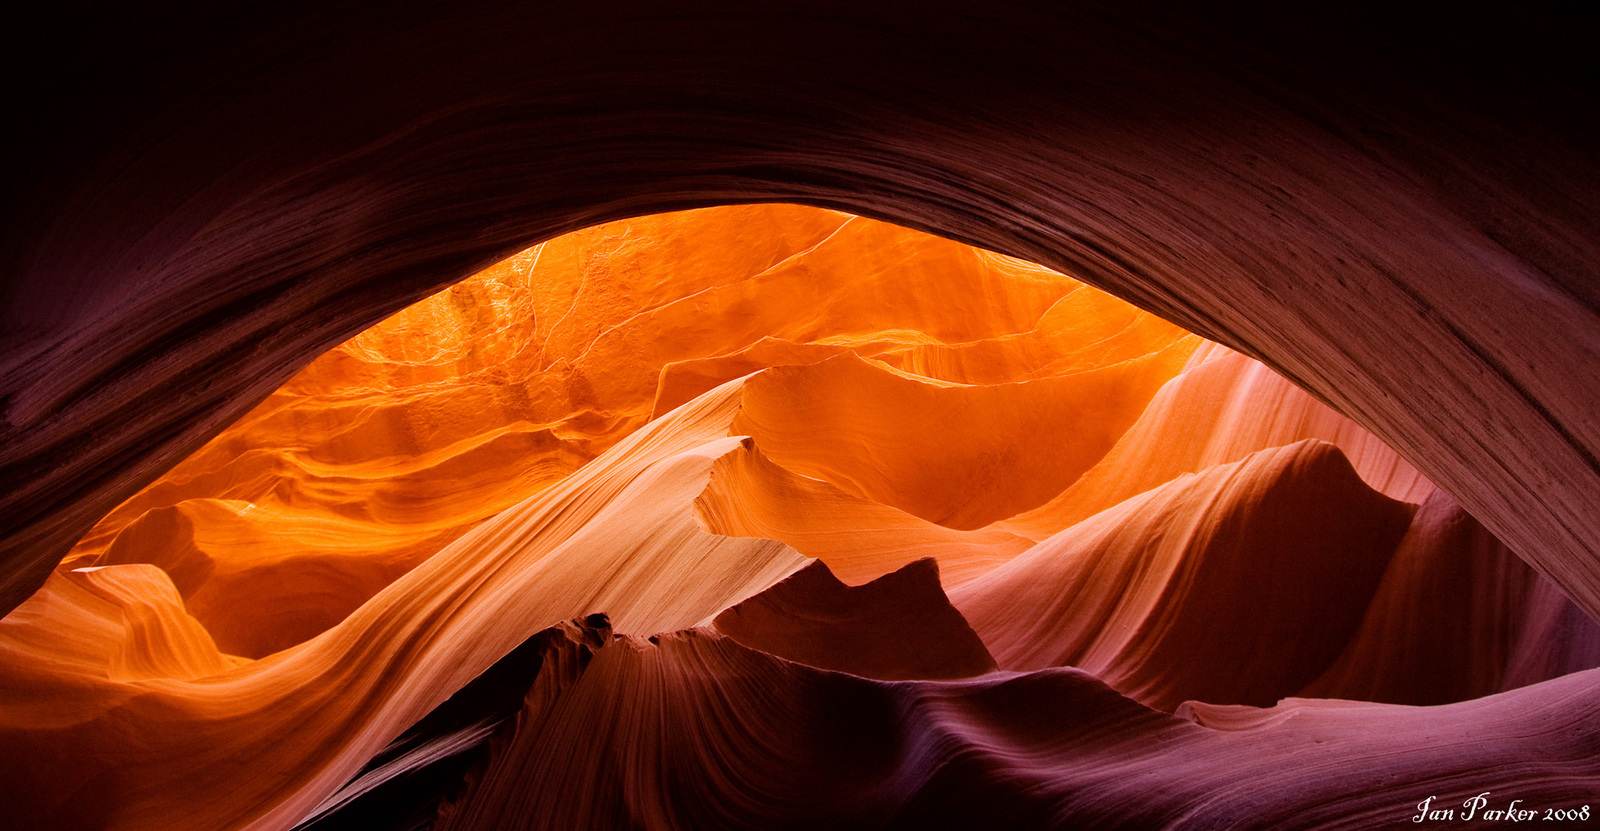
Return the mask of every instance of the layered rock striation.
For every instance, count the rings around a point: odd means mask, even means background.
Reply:
[[[667,214],[602,225],[534,246],[330,350],[195,453],[101,519],[38,590],[0,622],[0,793],[11,821],[35,828],[308,828],[1368,827],[1407,822],[1426,798],[1453,805],[1484,791],[1543,807],[1578,808],[1599,781],[1600,631],[1577,598],[1535,570],[1393,448],[1253,359],[1112,300],[1057,272],[868,219],[807,207],[756,205]]]

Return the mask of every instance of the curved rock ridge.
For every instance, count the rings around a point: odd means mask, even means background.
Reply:
[[[149,564],[76,569],[55,574],[47,586],[16,614],[7,617],[1,631],[9,693],[3,718],[10,727],[74,723],[76,707],[90,704],[95,693],[131,682],[164,679],[190,680],[220,674],[247,662],[221,654],[206,628],[187,613],[166,572]],[[41,698],[33,685],[49,684],[63,690],[58,678],[78,678],[84,681],[78,692],[84,698],[70,705]]]
[[[1098,463],[1068,488],[1045,504],[998,523],[995,527],[1040,540],[1185,473],[1197,473],[1215,465],[1237,461],[1259,450],[1313,438],[1338,445],[1368,485],[1398,500],[1421,503],[1435,487],[1398,454],[1360,426],[1337,413],[1258,362],[1216,344],[1205,343],[1193,355],[1187,368],[1156,393],[1145,411]]]
[[[1411,519],[1412,508],[1368,489],[1335,445],[1307,439],[1181,478],[1068,529],[985,575],[951,590],[952,602],[978,631],[1002,668],[1020,670],[1069,665],[1086,669],[1135,700],[1168,712],[1185,700],[1266,705],[1303,688],[1340,654],[1361,621],[1361,617]]]
[[[552,642],[515,723],[457,797],[440,808],[435,828],[902,828],[957,827],[1060,828],[1367,828],[1405,825],[1430,795],[1439,806],[1455,806],[1483,791],[1482,771],[1495,770],[1494,805],[1503,809],[1513,793],[1527,805],[1570,805],[1576,790],[1600,775],[1600,704],[1593,671],[1466,703],[1423,709],[1347,702],[1292,700],[1271,709],[1186,705],[1187,721],[1140,706],[1079,669],[1048,669],[955,681],[884,682],[792,664],[701,628],[644,639],[618,636],[596,650],[568,628]]]
[[[969,384],[993,384],[1073,374],[1169,353],[1168,360],[1189,354],[1204,342],[1193,334],[1175,341],[1171,324],[1098,290],[1078,286],[1054,303],[1029,332],[959,343],[923,343],[888,353],[879,360],[916,375]]]
[[[663,367],[654,412],[659,415],[717,384],[772,366],[809,365],[846,352],[873,356],[879,361],[914,375],[963,384],[993,384],[1072,374],[1171,353],[1167,361],[1192,353],[1201,342],[1197,336],[1185,335],[1166,322],[1088,286],[1073,286],[1045,312],[1032,329],[1023,332],[948,343],[925,338],[908,339],[909,332],[879,332],[875,339],[851,341],[835,337],[819,343],[799,342],[769,336],[739,350],[716,357],[672,362]],[[1050,274],[1031,264],[987,254],[986,260],[1000,269],[1035,274],[1046,280]]]
[[[185,499],[173,507],[151,509],[123,529],[95,562],[110,565],[145,563],[161,567],[181,594],[183,607],[206,627],[224,653],[257,659],[305,641],[336,624],[389,583],[455,539],[454,528],[353,519],[237,500]]]
[[[975,529],[1038,506],[1059,493],[1099,460],[1138,416],[1159,386],[1181,368],[1184,354],[1155,353],[1145,358],[1073,374],[1005,384],[957,385],[905,374],[848,354],[808,366],[775,368],[751,379],[735,430],[754,437],[765,455],[794,472],[829,482],[850,494],[894,507],[932,522],[962,530]]]
[[[732,536],[767,538],[782,541],[805,555],[824,561],[831,573],[848,583],[861,584],[924,558],[936,560],[941,578],[953,585],[982,574],[1033,546],[1033,541],[992,528],[960,532],[877,502],[848,494],[828,482],[799,475],[767,459],[753,438],[717,461],[707,487],[695,501],[696,514],[710,532]]]
[[[711,392],[625,439],[575,475],[472,530],[374,596],[341,623],[303,645],[207,677],[112,678],[106,668],[146,641],[184,657],[184,667],[205,659],[231,666],[185,613],[160,569],[129,564],[77,574],[132,574],[160,580],[154,624],[121,626],[117,611],[83,598],[64,603],[52,593],[37,595],[0,623],[0,687],[10,691],[0,743],[7,748],[0,790],[15,822],[31,826],[135,828],[208,827],[287,827],[306,815],[399,733],[526,638],[552,623],[605,608],[624,631],[656,632],[709,623],[720,611],[797,571],[807,559],[776,541],[709,535],[691,509],[717,458],[742,444],[725,436],[739,404],[737,384]],[[85,656],[72,663],[57,662],[62,650]],[[106,621],[96,627],[70,628],[79,619]],[[62,590],[83,593],[70,578],[61,577]]]
[[[1492,694],[1600,665],[1600,628],[1552,585],[1515,556],[1442,492],[1436,491],[1425,501],[1396,551],[1359,629],[1341,657],[1300,694],[1310,697],[1354,699],[1415,705],[1449,703]]]
[[[979,637],[949,603],[940,585],[938,561],[923,558],[862,586],[851,587],[837,580],[823,561],[814,562],[769,589],[720,613],[712,622],[716,630],[747,647],[798,663],[882,680],[949,679],[976,676],[998,669]]]

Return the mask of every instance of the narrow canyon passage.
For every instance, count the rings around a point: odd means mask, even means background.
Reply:
[[[1594,623],[1600,611],[1600,55],[1574,4],[1174,3],[1167,0],[784,0],[554,4],[415,0],[35,4],[0,31],[8,83],[0,136],[0,826],[26,828],[1316,828],[1437,827],[1508,817],[1591,825],[1600,775]]]
[[[1428,795],[1453,804],[1488,789],[1563,808],[1599,780],[1600,626],[1385,443],[1258,362],[1046,268],[877,221],[823,209],[764,203],[654,215],[592,227],[536,245],[404,310],[320,357],[210,442],[101,519],[33,596],[0,621],[0,794],[22,828],[469,828],[1160,827],[1367,827],[1407,821]]]

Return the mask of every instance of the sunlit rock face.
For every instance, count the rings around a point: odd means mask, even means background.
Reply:
[[[1051,271],[927,235],[832,212],[786,206],[756,206],[657,216],[592,228],[536,247],[397,315],[320,358],[227,431],[101,522],[72,552],[68,565],[154,562],[169,573],[189,608],[228,653],[257,658],[304,640],[342,619],[374,593],[471,527],[561,480],[657,415],[764,366],[782,367],[751,381],[735,431],[755,437],[758,451],[730,457],[697,507],[722,534],[781,538],[809,556],[828,558],[846,579],[866,580],[920,556],[943,556],[948,574],[1009,558],[1032,541],[981,525],[1043,504],[1102,456],[1195,350],[1199,338]],[[927,520],[897,542],[905,558],[882,562],[827,533],[908,519]],[[810,493],[807,510],[766,511],[764,505],[805,498]],[[854,510],[858,517],[841,524],[826,511]],[[748,488],[769,492],[766,502],[740,497]]]
[[[101,520],[34,595],[0,622],[0,801],[21,828],[628,828],[1380,826],[1406,822],[1429,795],[1453,805],[1487,790],[1536,805],[1578,804],[1600,779],[1600,627],[1392,449],[1261,364],[1044,268],[880,222],[811,207],[755,205],[666,214],[601,225],[545,242],[411,307],[323,355],[210,442]]]

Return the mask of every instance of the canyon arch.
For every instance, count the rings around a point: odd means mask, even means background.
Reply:
[[[1600,617],[1600,390],[1600,165],[1595,156],[1595,95],[1578,29],[1557,12],[1377,11],[1338,6],[1181,11],[1160,4],[764,3],[711,2],[688,9],[631,1],[571,10],[472,4],[271,4],[235,11],[172,4],[138,13],[69,9],[21,36],[54,48],[54,61],[30,65],[15,105],[3,214],[4,321],[0,342],[0,612],[22,602],[96,518],[203,442],[321,351],[413,300],[532,242],[612,218],[719,203],[789,201],[832,207],[923,229],[1060,269],[1264,361],[1391,443],[1592,615]]]

